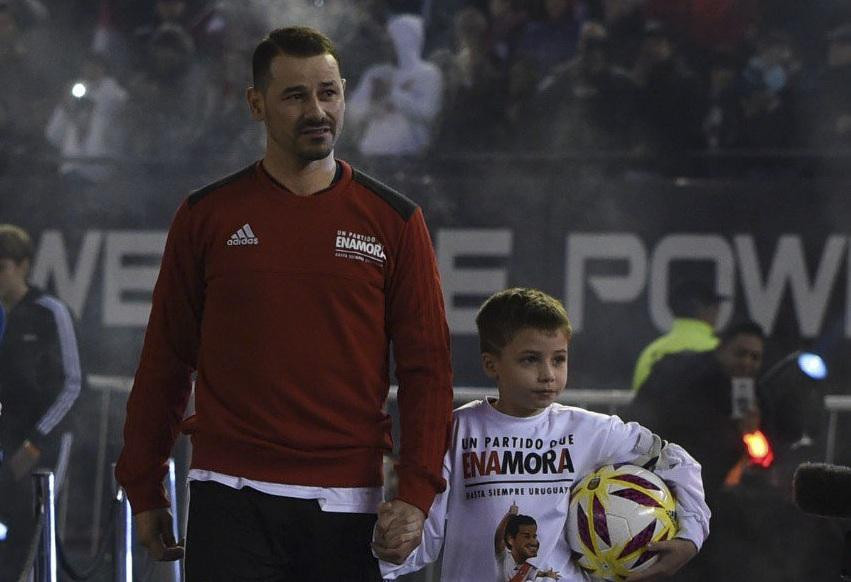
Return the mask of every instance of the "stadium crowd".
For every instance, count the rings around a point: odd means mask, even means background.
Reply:
[[[668,166],[684,153],[748,150],[773,151],[822,151],[851,146],[851,92],[846,81],[851,69],[851,12],[836,1],[802,9],[796,2],[631,0],[457,0],[443,2],[318,0],[297,2],[177,0],[74,2],[51,0],[3,0],[0,4],[0,110],[0,151],[5,162],[21,156],[44,155],[59,158],[58,169],[71,186],[105,180],[111,171],[104,159],[160,160],[213,159],[227,168],[257,158],[264,142],[261,128],[246,124],[244,89],[251,83],[245,66],[254,43],[270,25],[309,24],[327,31],[341,49],[350,102],[349,128],[339,148],[351,157],[448,155],[488,152],[555,155],[613,152],[663,159]]]

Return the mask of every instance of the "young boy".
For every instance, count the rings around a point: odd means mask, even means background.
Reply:
[[[377,528],[373,545],[386,580],[417,570],[436,559],[443,547],[442,580],[451,582],[559,579],[568,582],[588,579],[573,561],[564,531],[568,512],[570,486],[574,481],[605,464],[629,462],[650,468],[670,484],[677,498],[677,512],[680,528],[677,538],[653,545],[661,559],[648,570],[630,577],[632,581],[675,572],[696,554],[708,534],[709,510],[705,504],[699,464],[678,445],[667,443],[637,423],[625,423],[618,418],[555,403],[567,380],[568,346],[572,329],[562,303],[540,291],[515,287],[495,294],[484,303],[476,318],[479,333],[484,371],[497,383],[499,397],[470,402],[455,411],[452,437],[442,470],[448,486],[433,502],[419,546],[399,565],[385,561],[394,555]],[[505,552],[506,544],[517,544],[516,532],[508,539],[506,531],[520,507],[536,528],[524,551]]]

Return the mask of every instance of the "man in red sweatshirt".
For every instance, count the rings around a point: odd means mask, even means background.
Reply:
[[[332,42],[312,29],[293,27],[275,30],[257,46],[253,58],[254,85],[247,93],[252,118],[265,124],[268,145],[263,160],[190,195],[178,209],[168,235],[138,371],[128,403],[123,446],[116,473],[133,506],[139,537],[155,560],[179,560],[185,549],[171,536],[171,519],[162,483],[168,457],[179,431],[191,435],[193,451],[185,567],[189,582],[228,580],[381,580],[370,546],[373,535],[402,559],[419,543],[423,521],[436,493],[445,488],[440,469],[448,438],[452,401],[449,338],[435,258],[421,209],[407,198],[334,157],[333,147],[343,123],[345,86]],[[389,390],[389,354],[391,341],[395,356],[401,431],[398,498],[382,504],[382,455],[391,449],[390,417],[382,410]],[[195,373],[195,415],[183,419]]]

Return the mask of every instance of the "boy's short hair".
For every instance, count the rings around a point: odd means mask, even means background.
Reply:
[[[528,288],[511,288],[496,293],[487,299],[480,308],[475,320],[478,330],[481,352],[486,353],[498,354],[522,328],[531,328],[551,331],[562,330],[569,341],[572,331],[567,312],[560,301],[540,290]]]
[[[520,527],[526,525],[537,526],[536,520],[531,516],[520,514],[515,515],[511,515],[506,522],[503,539],[504,542],[509,549],[512,547],[507,539],[516,537]]]
[[[34,254],[32,242],[28,233],[23,229],[15,225],[9,224],[0,224],[0,259],[10,259],[18,265],[26,259],[31,262]]]

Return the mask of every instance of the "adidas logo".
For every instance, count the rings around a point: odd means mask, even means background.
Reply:
[[[258,245],[260,240],[256,237],[248,223],[246,223],[233,234],[227,242],[227,246],[254,245]]]

